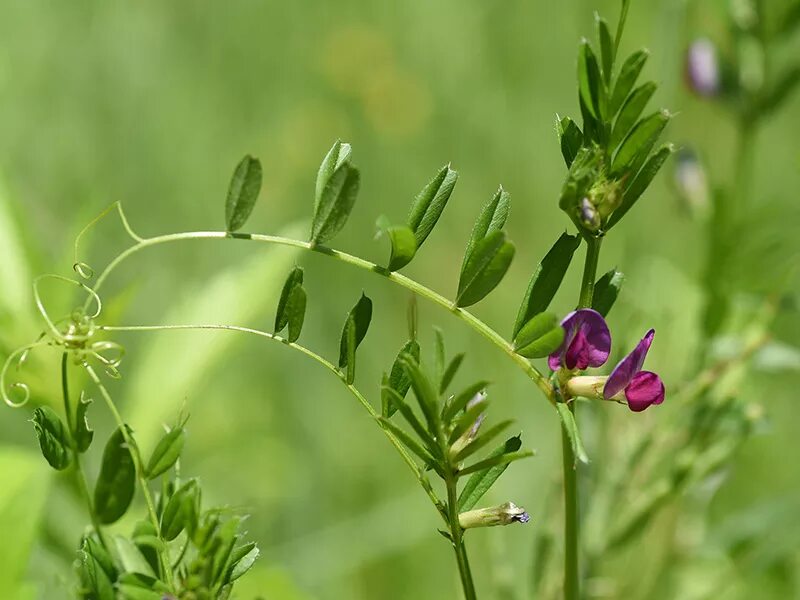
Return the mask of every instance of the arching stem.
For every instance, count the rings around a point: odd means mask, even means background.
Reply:
[[[443,503],[439,499],[422,471],[397,437],[390,431],[382,425],[377,412],[361,392],[353,385],[348,383],[344,374],[329,361],[308,348],[294,342],[290,342],[280,336],[256,329],[231,325],[209,324],[193,324],[189,325],[118,326],[101,326],[100,329],[106,331],[130,331],[134,332],[151,331],[202,330],[215,330],[232,331],[250,334],[274,341],[301,353],[319,364],[335,375],[375,421],[412,471],[441,516],[446,519]]]
[[[554,402],[553,389],[548,379],[525,358],[515,353],[511,344],[492,328],[469,312],[456,306],[453,301],[448,299],[427,287],[399,273],[391,271],[377,264],[355,256],[326,247],[295,239],[263,234],[247,234],[206,231],[196,231],[170,234],[143,239],[118,255],[107,266],[99,276],[93,289],[97,292],[111,273],[125,260],[142,249],[168,243],[190,240],[215,239],[236,239],[288,246],[316,252],[361,269],[378,274],[447,310],[502,351],[535,383],[550,402]]]

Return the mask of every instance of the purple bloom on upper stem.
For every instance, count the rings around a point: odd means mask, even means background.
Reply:
[[[633,412],[640,412],[654,404],[661,404],[665,396],[665,389],[663,383],[658,375],[652,372],[642,370],[643,364],[654,337],[655,330],[651,328],[633,350],[617,364],[606,382],[603,391],[603,397],[609,400],[623,391],[629,407]]]
[[[700,96],[711,97],[717,95],[721,88],[721,79],[720,68],[715,45],[709,39],[701,38],[692,42],[687,51],[685,68],[686,78],[692,90]]]
[[[549,356],[548,363],[551,369],[556,370],[563,366],[570,370],[576,369],[583,370],[589,367],[598,367],[603,365],[609,356],[611,345],[611,338],[609,329],[602,315],[593,309],[580,309],[570,313],[562,320],[561,325],[565,331],[564,341],[558,349]]]

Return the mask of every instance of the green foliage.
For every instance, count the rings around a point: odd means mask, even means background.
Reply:
[[[461,269],[462,278],[468,262],[475,252],[477,245],[489,235],[502,230],[505,225],[507,219],[510,211],[510,196],[501,186],[493,197],[483,208],[474,226],[467,244]]]
[[[668,144],[657,150],[647,161],[631,184],[625,189],[622,201],[617,209],[609,220],[608,225],[609,228],[613,227],[630,209],[641,196],[655,177],[665,162],[675,150],[673,146]]]
[[[289,274],[282,289],[276,313],[274,328],[275,334],[279,333],[288,326],[288,339],[291,343],[297,341],[301,332],[304,321],[307,300],[307,296],[303,284],[303,269],[296,266]]]
[[[415,435],[408,433],[386,417],[379,418],[382,426],[390,432],[407,448],[422,461],[425,468],[434,471],[443,481],[448,491],[448,502],[452,502],[451,506],[439,507],[450,528],[450,532],[441,532],[450,540],[460,539],[460,525],[454,521],[462,511],[470,509],[490,488],[511,462],[532,455],[530,451],[520,451],[521,443],[519,437],[512,438],[482,459],[478,459],[469,465],[462,464],[495,440],[513,421],[507,420],[481,431],[489,403],[485,394],[486,381],[478,381],[446,401],[441,396],[451,378],[448,374],[454,367],[444,369],[445,375],[438,388],[421,367],[418,360],[405,353],[400,360],[410,382],[422,417],[418,417],[404,398],[393,389],[383,388]],[[465,475],[472,475],[459,494],[457,488],[459,480]],[[461,364],[463,355],[457,355],[449,365]],[[440,339],[438,346],[443,356],[443,343]]]
[[[328,153],[320,166],[317,178],[314,210],[310,240],[312,244],[323,244],[335,236],[344,226],[354,206],[360,185],[360,172],[350,164],[351,148],[349,144],[343,144],[337,141]]]
[[[614,85],[609,108],[612,115],[618,112],[628,97],[640,74],[649,56],[649,52],[644,49],[632,53],[623,64],[618,75]]]
[[[459,511],[471,510],[509,466],[510,462],[505,462],[482,471],[477,472],[470,476],[459,495],[458,502]],[[522,445],[521,436],[517,435],[507,440],[501,445],[486,456],[491,459],[507,456],[519,451]]]
[[[385,234],[390,242],[391,248],[391,252],[387,268],[390,271],[395,271],[400,269],[409,263],[413,259],[417,249],[417,242],[415,234],[413,230],[406,226],[392,226],[384,216],[378,219],[377,225],[379,229],[379,234]]]
[[[583,143],[583,135],[579,127],[573,120],[568,117],[559,117],[557,114],[556,121],[556,126],[562,153],[567,167],[570,167]]]
[[[506,239],[505,232],[497,230],[490,233],[479,241],[465,260],[457,291],[456,305],[460,307],[467,307],[480,301],[492,291],[500,282],[505,275],[513,258],[515,251],[514,245]]]
[[[566,432],[572,448],[572,452],[576,459],[583,463],[588,464],[589,460],[582,442],[579,430],[576,423],[573,413],[565,403],[557,403],[556,408],[564,429]]]
[[[156,446],[148,462],[145,470],[145,474],[147,478],[152,480],[163,474],[175,464],[179,458],[184,446],[186,434],[183,426],[179,425],[166,432]]]
[[[417,249],[421,246],[430,234],[440,217],[446,205],[458,179],[458,173],[450,168],[450,165],[445,165],[437,174],[419,193],[412,204],[408,218],[408,226],[414,233]]]
[[[452,358],[443,372],[439,386],[439,393],[444,394],[455,376],[465,357],[465,353],[459,353]]]
[[[611,168],[612,175],[620,175],[631,167],[644,162],[661,133],[671,118],[670,114],[665,111],[660,111],[640,120],[625,138],[615,155]],[[636,168],[631,171],[636,172]]]
[[[541,358],[547,356],[559,348],[564,340],[564,330],[553,313],[544,312],[534,316],[521,328],[514,340],[514,350],[519,354],[528,358]]]
[[[647,82],[633,89],[649,55],[645,49],[635,52],[627,58],[614,79],[614,65],[628,5],[624,2],[619,26],[613,43],[607,23],[598,16],[596,20],[601,53],[602,67],[589,42],[583,39],[579,49],[578,72],[579,103],[584,122],[583,132],[568,118],[557,118],[557,131],[562,152],[569,171],[558,203],[584,235],[601,235],[621,219],[647,187],[668,155],[659,150],[650,154],[672,116],[664,109],[641,119],[639,118],[656,89],[656,83]],[[626,188],[634,190],[625,198]]]
[[[161,516],[161,531],[163,538],[167,541],[172,541],[186,528],[190,533],[196,529],[200,498],[200,489],[195,479],[190,479],[177,490],[169,499]]]
[[[352,384],[355,378],[356,350],[366,336],[372,317],[373,306],[371,299],[363,294],[348,315],[341,335],[339,359],[338,364],[339,368],[345,370],[345,376],[347,384]]]
[[[116,577],[116,572],[112,565],[110,556],[99,544],[89,545],[87,537],[78,553],[78,561],[76,567],[79,580],[79,597],[86,600],[94,599],[99,600],[116,600],[116,594],[112,583]],[[103,564],[107,564],[111,574],[104,569]],[[97,559],[98,554],[104,558],[103,562]]]
[[[642,426],[617,428],[613,417],[593,415],[588,421],[600,428],[586,439],[605,463],[590,477],[581,477],[580,486],[588,496],[579,526],[591,544],[576,545],[593,555],[592,571],[635,597],[641,591],[622,576],[607,572],[615,551],[628,547],[684,489],[718,475],[754,428],[756,405],[737,398],[742,382],[757,381],[744,361],[730,360],[736,371],[726,385],[706,384],[705,373],[716,374],[714,334],[724,334],[759,358],[758,350],[746,345],[768,334],[768,327],[739,304],[754,304],[763,300],[762,279],[771,278],[794,254],[775,250],[775,229],[762,228],[741,200],[752,191],[747,181],[747,156],[742,156],[733,193],[713,181],[719,190],[708,228],[710,243],[705,288],[692,289],[698,297],[707,292],[709,317],[715,324],[706,328],[707,341],[686,340],[686,346],[699,345],[704,360],[690,366],[700,372],[703,392],[696,397],[687,394],[677,406],[692,406],[691,416],[680,410],[672,419],[660,420],[658,430],[641,421]],[[561,370],[549,378],[520,357],[544,357],[563,341],[564,333],[553,313],[546,312],[558,290],[580,240],[606,236],[649,187],[673,149],[658,142],[671,115],[663,111],[641,118],[657,87],[653,82],[636,84],[648,57],[646,50],[633,53],[615,73],[621,33],[630,2],[624,1],[615,39],[606,21],[597,16],[597,53],[587,40],[581,43],[578,67],[579,105],[583,119],[581,128],[570,117],[556,118],[559,144],[568,172],[559,203],[578,229],[579,236],[561,235],[532,278],[515,322],[511,345],[473,314],[454,307],[471,305],[486,297],[506,274],[514,251],[503,230],[511,202],[502,187],[483,209],[471,233],[462,262],[457,297],[453,302],[403,276],[386,277],[441,305],[511,357],[554,404],[570,443],[564,452],[586,463],[586,454],[572,407],[560,401],[562,378],[574,375]],[[77,565],[81,598],[226,598],[232,595],[231,584],[253,566],[259,548],[242,540],[241,519],[218,507],[202,511],[199,482],[169,475],[184,445],[182,426],[164,434],[139,478],[163,477],[154,520],[137,521],[131,537],[103,535],[96,524],[83,540]],[[420,366],[420,348],[416,338],[416,315],[413,311],[410,339],[400,350],[389,374],[382,379],[380,425],[394,444],[406,446],[411,453],[402,455],[450,529],[444,533],[457,553],[465,551],[457,513],[473,508],[512,461],[530,454],[521,450],[520,437],[513,437],[489,454],[477,455],[495,444],[512,421],[483,426],[489,404],[484,392],[487,383],[481,380],[450,397],[447,391],[465,361],[463,352],[447,360],[442,333],[437,331],[433,377]],[[724,56],[724,94],[742,129],[742,146],[754,147],[748,130],[785,103],[800,78],[795,64],[781,64],[768,55],[798,21],[792,12],[778,25],[763,17],[764,3],[737,2],[734,9],[742,13],[753,12],[753,19],[739,15],[732,26],[731,56]],[[175,352],[175,345],[154,344],[147,357],[132,406],[137,427],[156,429],[163,420],[158,415],[209,381],[225,389],[234,382],[237,401],[244,398],[242,383],[227,372],[214,373],[214,357],[225,357],[229,348],[219,337],[206,344],[188,344],[185,352]],[[392,245],[387,269],[357,257],[317,246],[317,252],[385,276],[409,264],[442,215],[458,176],[448,167],[443,168],[415,199],[407,225],[393,225],[382,219],[380,226]],[[215,323],[245,323],[261,319],[262,299],[278,289],[270,287],[271,276],[259,279],[244,271],[223,271],[211,281],[225,288],[223,295],[213,284],[171,313],[173,322],[203,322],[213,309]],[[341,231],[352,212],[359,185],[359,172],[351,164],[351,146],[337,142],[322,162],[316,184],[310,247],[327,243]],[[87,452],[94,436],[85,418],[89,402],[82,399],[72,415],[66,397],[67,427],[51,409],[36,409],[34,421],[42,452],[51,465],[62,470],[80,460],[73,452]],[[108,443],[95,492],[99,524],[115,521],[130,508],[124,500],[140,460],[134,443],[117,441],[113,449]],[[78,331],[62,331],[63,320],[53,319],[56,331],[46,333],[46,343],[63,346],[84,367],[104,360],[100,354],[106,342],[92,340],[95,324],[104,335],[111,333],[102,326],[116,323],[125,312],[112,297],[102,318]],[[226,202],[226,231],[206,236],[223,238],[245,226],[261,186],[261,165],[248,156],[236,168]],[[356,352],[370,325],[373,304],[364,296],[348,316],[342,333],[338,366],[342,378],[375,418],[370,401],[354,388]],[[302,268],[296,267],[285,281],[275,319],[275,336],[288,328],[287,340],[296,343],[302,330],[306,305]],[[623,275],[614,268],[595,282],[594,298],[580,298],[603,314],[608,314],[620,292]],[[691,549],[683,559],[667,548],[663,554],[675,562],[674,576],[658,578],[649,592],[672,597],[702,595],[702,591],[677,592],[688,578],[680,560],[693,558]],[[650,296],[634,294],[620,318],[656,317],[659,313]],[[372,96],[358,86],[372,90],[373,82],[346,81],[360,99],[371,97],[364,102],[367,121],[380,131]],[[740,549],[754,544],[754,534],[725,547],[737,569],[755,553]],[[17,251],[1,267],[4,282],[21,291]],[[638,291],[650,286],[663,292],[669,269],[653,272],[658,285],[631,270]],[[295,343],[283,346],[299,349],[335,372],[331,363]],[[151,242],[133,233],[120,210],[125,228],[136,242],[135,251]],[[277,188],[292,193],[289,182],[299,179],[289,169]],[[393,549],[409,541],[390,530],[385,532]],[[447,500],[438,500],[439,488],[429,482],[435,473],[448,493]],[[783,315],[789,302],[782,298],[767,307]],[[791,562],[774,566],[772,557],[763,560],[769,569],[790,571]],[[88,278],[91,268],[76,259],[78,275]],[[588,260],[583,287],[597,277]],[[0,596],[17,597],[17,589],[0,587]],[[662,461],[667,438],[677,449]],[[597,404],[590,409],[612,412],[618,406]],[[335,572],[310,575],[318,580],[341,575]],[[24,390],[23,386],[3,384],[3,392]],[[141,490],[149,507],[149,485],[143,481]],[[239,234],[226,237],[249,239],[272,237]],[[768,244],[773,251],[753,250],[755,244]],[[2,527],[10,539],[18,539],[11,527]],[[781,290],[792,283],[782,271]],[[756,266],[742,270],[742,256]],[[46,398],[46,385],[31,388]],[[683,346],[678,352],[661,350],[666,357],[684,353]],[[781,224],[790,223],[792,214],[783,212]],[[326,571],[324,561],[309,561],[321,570]],[[280,240],[288,245],[309,246],[294,240]],[[291,164],[303,165],[304,157],[297,155]],[[739,321],[748,323],[747,329],[731,327]],[[412,386],[416,405],[406,399]],[[548,597],[552,587],[535,592]],[[689,385],[674,385],[677,390],[694,389]],[[700,329],[694,322],[680,330]],[[511,595],[512,590],[498,589],[496,593]],[[632,481],[637,485],[621,486],[619,481]],[[153,401],[137,401],[144,396],[157,398]],[[535,223],[529,234],[540,234]],[[395,73],[391,65],[380,72]],[[9,302],[19,302],[17,291]],[[279,266],[283,274],[291,263]],[[157,381],[159,394],[151,392]],[[359,35],[347,35],[349,43]],[[476,139],[485,140],[478,129]]]
[[[607,316],[616,301],[624,281],[624,274],[614,268],[605,273],[601,278],[596,281],[594,289],[592,308],[604,316]]]
[[[607,109],[606,105],[607,101],[605,88],[601,76],[600,68],[595,55],[588,41],[583,39],[579,49],[578,68],[579,92],[581,101],[593,119],[601,121],[605,118]]]
[[[657,88],[655,82],[648,82],[635,89],[627,99],[623,105],[615,121],[609,144],[609,148],[616,149],[620,143],[631,130]]]
[[[101,468],[95,487],[93,506],[98,519],[103,524],[113,523],[124,515],[132,502],[135,490],[136,473],[132,451],[128,446],[123,430],[120,426],[113,433],[106,444],[103,454]]]
[[[82,393],[77,406],[73,435],[72,433],[76,451],[82,453],[88,451],[94,436],[94,431],[90,428],[88,423],[87,412],[92,400],[84,397]]]
[[[32,420],[42,453],[50,466],[57,470],[64,470],[71,464],[72,458],[70,437],[67,428],[55,412],[47,406],[37,407],[34,412]]]
[[[389,375],[383,382],[381,395],[382,401],[382,415],[385,417],[391,417],[398,408],[391,403],[391,395],[387,390],[392,390],[404,400],[407,393],[411,386],[411,381],[407,374],[403,364],[403,356],[410,355],[414,360],[419,361],[420,357],[420,347],[418,342],[412,339],[406,342],[397,355],[393,364]]]
[[[530,319],[546,310],[559,288],[570,264],[575,251],[580,244],[580,236],[573,236],[563,232],[542,260],[531,278],[525,295],[518,311],[513,330],[513,337],[516,339],[521,329]]]
[[[235,170],[231,180],[226,201],[225,214],[227,231],[232,232],[236,231],[244,225],[251,214],[261,188],[262,180],[262,168],[259,160],[248,155],[240,161]]]

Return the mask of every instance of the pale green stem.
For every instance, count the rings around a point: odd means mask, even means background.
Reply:
[[[85,473],[82,466],[81,455],[77,450],[74,441],[73,434],[75,430],[74,425],[74,416],[70,400],[68,380],[68,353],[63,351],[61,364],[62,378],[62,391],[64,406],[68,428],[70,432],[70,437],[74,458],[74,468],[77,482],[80,493],[86,505],[94,529],[102,545],[109,550],[103,531],[96,513],[94,507]]]
[[[238,326],[213,324],[194,324],[192,325],[119,326],[102,326],[98,329],[106,331],[152,331],[175,330],[214,330],[233,331],[251,334],[270,340],[279,342],[305,355],[324,367],[336,376],[365,409],[376,422],[409,467],[441,515],[443,509],[443,505],[436,495],[422,471],[396,436],[381,424],[379,415],[361,392],[353,385],[348,383],[342,371],[329,361],[308,348],[294,342],[290,342],[280,336],[256,329]]]
[[[564,567],[564,600],[579,600],[580,590],[579,557],[578,553],[579,545],[579,520],[578,491],[576,461],[570,440],[564,427],[562,427],[562,459],[564,494],[564,526],[565,544]],[[574,412],[574,401],[571,408]]]
[[[564,570],[564,600],[578,600],[580,596],[580,533],[579,494],[577,474],[577,461],[566,428],[562,426],[562,464],[564,483],[564,521],[565,543]],[[587,308],[591,307],[602,238],[585,237],[587,247],[578,308]],[[576,419],[575,411],[576,403],[571,401],[569,407]]]
[[[377,264],[337,250],[303,241],[277,236],[258,234],[244,234],[213,232],[187,232],[170,234],[143,239],[114,258],[99,276],[93,289],[97,292],[110,274],[119,264],[132,255],[145,248],[167,243],[189,240],[234,238],[294,247],[317,252],[353,266],[384,276],[385,278],[446,309],[504,352],[539,388],[550,402],[554,402],[552,387],[547,378],[525,358],[514,352],[513,346],[492,328],[469,312],[456,306],[452,301],[423,285],[401,274],[393,272]]]
[[[459,519],[457,487],[457,481],[452,471],[448,468],[447,477],[445,480],[448,496],[448,518],[449,522],[451,539],[455,554],[465,600],[476,600],[477,597],[471,573],[463,537],[463,530],[460,524]]]
[[[169,559],[166,554],[167,550],[167,543],[162,537],[160,524],[144,470],[138,447],[130,435],[124,421],[108,391],[91,365],[84,361],[83,366],[87,373],[101,393],[116,423],[131,454],[135,470],[147,508],[149,517],[158,538],[162,542],[157,550],[164,577],[169,588],[173,590],[173,576]]]
[[[464,532],[459,519],[458,494],[457,490],[458,478],[458,465],[453,463],[452,459],[448,458],[447,463],[444,467],[444,481],[447,492],[447,521],[449,525],[451,542],[454,550],[465,600],[476,600],[477,596],[468,560],[465,543],[463,538]],[[437,419],[437,437],[440,451],[444,457],[452,457],[451,448],[441,419]]]

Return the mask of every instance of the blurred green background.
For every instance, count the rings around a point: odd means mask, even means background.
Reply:
[[[513,207],[507,230],[517,245],[517,255],[505,282],[474,312],[507,336],[528,279],[543,254],[569,223],[556,204],[565,169],[554,134],[554,114],[577,115],[575,61],[578,39],[592,34],[595,9],[616,23],[618,2],[565,0],[324,2],[118,2],[3,0],[0,7],[0,345],[3,354],[35,338],[42,326],[34,311],[29,282],[39,272],[71,273],[73,240],[82,227],[112,201],[122,201],[134,229],[144,236],[183,230],[223,228],[223,201],[231,171],[244,153],[254,154],[264,164],[264,191],[246,230],[306,236],[317,165],[336,137],[351,142],[363,182],[355,213],[333,246],[381,262],[388,253],[384,240],[373,240],[375,218],[382,214],[401,222],[414,195],[441,165],[451,162],[462,175],[441,222],[406,274],[452,298],[462,252],[475,216],[500,183],[511,193]],[[449,547],[436,532],[437,516],[379,430],[331,375],[285,349],[237,334],[120,334],[127,351],[121,380],[110,385],[147,454],[162,423],[174,421],[181,409],[191,414],[183,472],[200,477],[208,500],[249,511],[248,530],[264,552],[255,570],[244,579],[236,597],[284,600],[455,598],[458,583]],[[391,283],[326,259],[253,244],[206,241],[163,246],[140,253],[116,272],[104,290],[107,322],[122,324],[225,322],[269,329],[283,278],[295,261],[305,266],[310,305],[302,341],[327,356],[335,358],[343,316],[364,289],[375,301],[375,321],[360,351],[358,384],[377,405],[380,376],[404,340],[407,294]],[[704,225],[692,217],[670,186],[669,168],[604,245],[600,271],[619,265],[628,283],[610,321],[618,348],[628,346],[652,324],[659,333],[648,363],[673,388],[691,367],[703,286]],[[511,499],[531,511],[531,525],[474,532],[469,541],[477,584],[487,598],[528,598],[535,528],[561,517],[545,510],[545,498],[561,475],[557,418],[528,382],[503,356],[444,312],[423,302],[419,307],[424,343],[432,347],[432,325],[445,329],[450,353],[469,352],[459,385],[474,375],[492,380],[493,417],[515,416],[527,445],[540,451],[537,458],[513,465],[489,496],[494,503]],[[71,561],[86,520],[68,477],[51,471],[39,456],[27,409],[4,409],[0,421],[0,587],[2,598],[64,598],[72,582]],[[724,2],[633,1],[622,52],[646,46],[653,52],[644,73],[661,84],[654,102],[679,114],[665,137],[698,150],[715,185],[731,180],[735,130],[724,108],[689,95],[682,84],[682,51],[694,35],[724,36]],[[794,522],[800,510],[796,369],[761,374],[741,389],[762,399],[771,425],[746,445],[711,503],[709,538],[754,506],[784,506]],[[754,204],[773,215],[798,215],[800,94],[756,137]],[[707,567],[759,592],[749,598],[784,598],[797,574],[769,568],[745,570],[717,555],[710,542]],[[23,372],[37,403],[59,404],[57,352],[40,351]],[[87,237],[80,258],[98,269],[130,242],[112,216]],[[54,284],[45,293],[51,314],[67,313],[78,297]],[[579,275],[577,260],[555,305],[563,313],[575,303]],[[790,315],[781,321],[778,338],[796,344],[800,327]],[[89,414],[103,440],[112,424],[98,402]],[[629,427],[660,417],[658,411],[633,416],[609,406]],[[782,552],[800,565],[796,522]],[[643,551],[660,544],[663,529],[643,539]],[[99,450],[90,456],[89,474],[98,472]],[[779,224],[797,232],[796,219]]]

